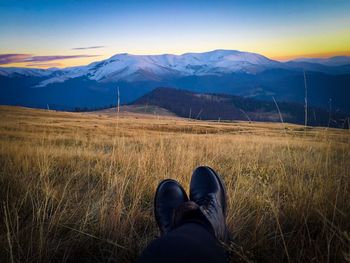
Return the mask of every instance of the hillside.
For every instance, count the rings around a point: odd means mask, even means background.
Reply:
[[[187,118],[206,120],[240,120],[251,121],[286,122],[300,124],[304,124],[305,116],[304,105],[300,104],[283,102],[278,102],[264,101],[236,96],[220,94],[208,94],[196,93],[177,89],[167,88],[158,88],[143,96],[134,102],[135,105],[155,105],[173,112],[179,116]],[[347,128],[349,124],[347,116],[342,114],[329,112],[315,107],[308,107],[308,125],[315,126],[325,126]]]
[[[26,262],[134,262],[144,247],[159,234],[153,215],[153,196],[158,183],[165,178],[177,179],[187,190],[192,170],[199,165],[210,165],[221,174],[226,186],[228,196],[227,221],[229,229],[234,235],[234,240],[230,246],[233,262],[345,262],[349,255],[350,204],[349,200],[350,178],[349,131],[337,129],[310,128],[305,132],[302,126],[286,124],[285,128],[279,123],[246,122],[226,123],[221,122],[191,121],[184,119],[142,118],[145,115],[117,117],[108,113],[73,113],[0,106],[0,198],[3,202],[0,212],[0,262]]]

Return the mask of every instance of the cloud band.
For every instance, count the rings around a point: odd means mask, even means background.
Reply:
[[[84,58],[94,57],[98,57],[100,55],[64,55],[44,56],[34,56],[30,54],[0,54],[0,65],[15,63],[27,62],[34,63],[48,62],[53,61],[69,59]]]
[[[88,47],[80,47],[72,48],[72,50],[81,50],[94,49],[98,49],[106,47],[104,46],[90,46]]]

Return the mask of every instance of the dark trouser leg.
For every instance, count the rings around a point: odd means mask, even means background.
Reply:
[[[225,250],[218,242],[214,235],[206,229],[206,227],[201,224],[189,222],[189,223],[182,225],[170,232],[152,242],[144,251],[138,261],[140,263],[150,262],[154,263],[161,262],[172,262],[187,263],[185,262],[193,263],[197,262],[204,263],[206,262],[219,263],[227,261],[227,254]]]

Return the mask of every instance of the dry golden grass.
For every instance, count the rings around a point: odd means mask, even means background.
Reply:
[[[235,237],[231,247],[234,262],[331,262],[350,261],[350,204],[349,200],[350,174],[350,131],[310,127],[305,133],[302,126],[262,123],[230,123],[196,122],[175,118],[148,118],[128,116],[117,118],[112,114],[62,113],[1,106],[0,111],[0,196],[1,200],[0,249],[0,262],[70,262],[74,261],[113,262],[133,262],[145,246],[158,234],[152,212],[153,195],[158,182],[165,178],[173,178],[181,182],[187,190],[192,170],[199,165],[210,165],[221,174],[227,186],[229,198],[228,225]]]

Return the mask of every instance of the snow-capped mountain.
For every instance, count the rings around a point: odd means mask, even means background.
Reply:
[[[158,55],[142,55],[120,54],[114,56],[109,59],[97,63],[93,63],[87,67],[88,71],[92,78],[99,81],[104,80],[118,80],[122,78],[152,77],[171,75],[206,75],[242,71],[253,73],[267,67],[278,63],[258,54],[229,50],[216,50],[211,52],[199,53],[186,53],[182,55],[174,55],[170,54]],[[146,72],[149,75],[145,76]]]
[[[22,73],[26,75],[32,73],[33,76],[50,76],[36,86],[43,87],[49,84],[63,82],[69,79],[85,76],[90,79],[100,82],[115,82],[120,80],[129,81],[152,80],[159,80],[165,77],[180,76],[189,76],[218,75],[236,72],[244,72],[254,74],[262,71],[268,68],[275,67],[282,64],[255,53],[243,52],[232,50],[216,50],[214,51],[199,53],[186,53],[182,55],[162,54],[164,55],[134,55],[125,53],[115,55],[108,59],[92,63],[86,66],[67,68],[61,70],[53,69],[48,70],[32,69],[23,69],[9,70],[3,69],[0,74],[5,75],[6,71],[10,75],[15,73],[20,74]]]
[[[0,68],[0,104],[29,106],[43,108],[49,104],[51,108],[69,110],[77,108],[87,108],[102,107],[115,104],[116,89],[118,85],[121,96],[121,103],[129,103],[158,87],[173,87],[198,92],[222,93],[267,100],[274,98],[281,101],[304,103],[304,72],[306,72],[310,105],[321,107],[328,107],[329,99],[332,98],[332,108],[344,112],[350,112],[349,96],[350,74],[350,63],[344,65],[347,57],[330,59],[332,66],[316,62],[299,61],[279,62],[258,54],[231,50],[215,50],[210,52],[198,53],[187,53],[180,55],[165,54],[161,55],[146,55],[118,54],[101,61],[94,62],[88,65],[58,69]]]

